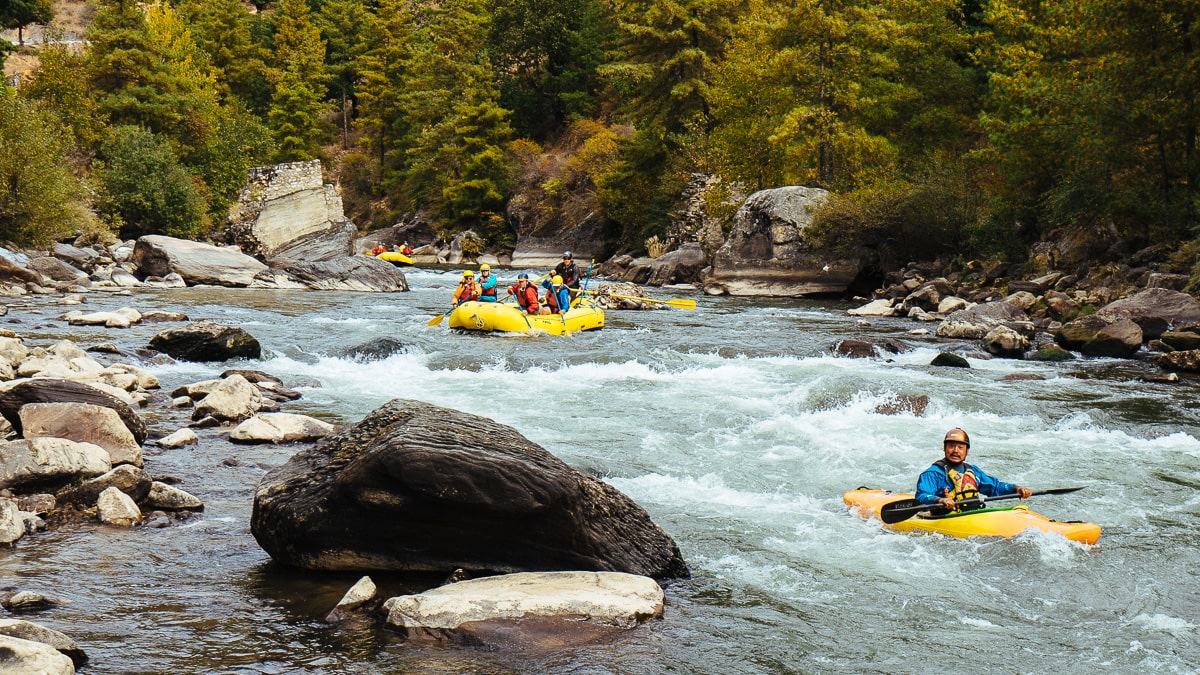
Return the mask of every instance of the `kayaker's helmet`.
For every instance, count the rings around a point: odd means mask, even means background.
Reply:
[[[563,281],[563,280],[562,276],[556,275],[552,278],[552,283],[557,286],[562,285]]]
[[[563,256],[564,259],[572,259],[572,255],[571,251],[567,250],[568,251],[564,251]]]
[[[490,265],[486,264],[481,264],[479,269],[481,273],[484,272],[490,272]]]
[[[962,428],[954,428],[947,432],[944,438],[943,444],[954,441],[964,443],[969,450],[970,446],[970,442],[968,434]]]
[[[471,270],[467,270],[465,271],[464,271],[462,276],[465,278],[473,278],[474,274]]]

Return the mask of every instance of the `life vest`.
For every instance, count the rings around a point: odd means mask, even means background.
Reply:
[[[414,253],[414,249],[410,246],[407,245],[402,247],[400,252],[405,255],[411,255]]]
[[[935,462],[935,464],[943,469],[953,486],[953,493],[945,495],[957,501],[972,499],[978,499],[979,495],[978,487],[979,483],[972,466],[964,462],[961,466],[962,470],[956,469],[944,459]],[[982,508],[982,505],[966,505],[958,508],[968,510]]]
[[[480,295],[481,298],[485,297],[490,298],[494,301],[497,296],[496,291],[496,284],[494,279],[493,282],[489,287],[484,287],[482,283],[480,283],[480,288],[482,288]]]
[[[454,296],[454,300],[459,303],[475,300],[479,297],[479,285],[473,282],[461,282],[455,292]]]
[[[372,249],[372,254],[377,255],[386,252],[387,248],[380,244]]]
[[[540,307],[536,287],[528,283],[522,291],[518,284],[509,290],[515,296],[520,307],[528,314],[536,314]]]
[[[560,262],[555,269],[555,273],[562,277],[565,286],[574,287],[578,285],[579,277],[579,273],[577,265],[572,261],[568,266]]]
[[[558,296],[558,290],[552,286],[547,290],[546,303],[552,313],[561,313],[566,312],[568,308],[559,306],[560,300]]]

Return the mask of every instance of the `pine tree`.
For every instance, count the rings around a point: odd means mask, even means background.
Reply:
[[[32,24],[48,24],[55,18],[51,0],[7,0],[0,5],[0,27],[7,29],[16,29],[18,33],[18,45],[24,47],[23,27]]]
[[[357,126],[365,131],[362,143],[370,150],[380,166],[379,175],[383,186],[395,187],[404,166],[404,146],[401,140],[409,137],[407,119],[400,104],[401,95],[407,78],[407,69],[411,59],[412,18],[407,6],[407,0],[382,0],[367,32],[367,50],[357,59],[356,68],[361,75],[356,90],[359,100]]]
[[[320,142],[325,126],[323,118],[329,107],[324,102],[324,67],[325,47],[305,0],[283,0],[279,6],[275,27],[275,48],[272,55],[269,76],[273,89],[268,117],[278,145],[277,159],[281,161],[295,161],[315,158],[319,155]]]
[[[329,0],[323,4],[315,19],[326,45],[325,65],[331,96],[340,100],[342,135],[342,148],[348,148],[353,104],[355,96],[355,85],[359,78],[358,65],[359,59],[370,45],[365,36],[372,18],[361,0]]]
[[[178,11],[192,28],[196,43],[207,55],[216,73],[219,90],[223,99],[237,98],[251,109],[265,113],[269,89],[262,49],[253,39],[251,31],[251,19],[242,0],[183,0],[177,3]]]

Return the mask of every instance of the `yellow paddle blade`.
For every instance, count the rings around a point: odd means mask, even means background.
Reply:
[[[446,317],[451,312],[447,312],[434,318],[427,322],[427,326],[436,326],[440,324]]]

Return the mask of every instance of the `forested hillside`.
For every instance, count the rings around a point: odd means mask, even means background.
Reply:
[[[507,214],[510,200],[569,224],[575,213],[595,213],[607,223],[611,250],[635,250],[664,230],[688,180],[696,173],[716,175],[723,190],[739,194],[782,185],[820,186],[835,194],[819,218],[829,245],[871,245],[886,265],[955,255],[1020,257],[1038,240],[1072,238],[1103,260],[1158,244],[1180,270],[1192,268],[1200,248],[1200,164],[1195,141],[1200,120],[1199,3],[1084,0],[285,0],[245,4],[239,0],[190,0],[145,4],[124,0],[95,0],[84,45],[44,44],[37,71],[0,97],[0,238],[22,244],[106,230],[203,238],[220,226],[249,166],[321,157],[360,229],[392,225],[402,214],[423,211],[446,235],[471,227],[497,246],[512,245],[517,233]],[[13,28],[44,20],[45,0],[5,3],[4,27]]]

